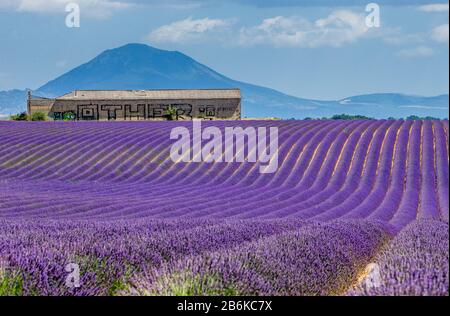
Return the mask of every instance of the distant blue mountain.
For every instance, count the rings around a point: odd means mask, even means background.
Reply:
[[[399,94],[374,94],[357,96],[335,101],[324,101],[303,99],[288,95],[275,90],[234,80],[220,74],[187,56],[179,52],[162,50],[141,44],[129,44],[118,48],[105,51],[90,61],[49,82],[34,92],[35,96],[56,97],[74,90],[91,89],[184,89],[207,88],[240,88],[243,96],[243,116],[250,117],[270,117],[291,118],[320,117],[343,113],[350,114],[358,114],[381,118],[385,118],[389,116],[400,117],[405,117],[409,115],[448,117],[448,95],[433,97],[411,96]],[[0,113],[9,113],[18,112],[19,107],[25,109],[26,91],[14,90],[15,92],[0,92]]]
[[[18,113],[24,111],[26,108],[27,90],[23,90],[13,89],[15,90],[4,91],[0,91],[0,119],[7,117],[9,114]]]

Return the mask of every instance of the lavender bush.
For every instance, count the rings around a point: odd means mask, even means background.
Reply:
[[[352,295],[413,295],[417,296],[428,295],[436,296],[441,295],[449,296],[449,227],[448,222],[444,222],[432,220],[419,220],[412,223],[399,233],[386,249],[379,254],[375,261],[380,266],[379,277],[380,277],[379,284],[376,283],[369,286],[364,282],[348,293]]]
[[[323,120],[319,121],[222,121],[204,122],[203,127],[216,126],[223,132],[226,127],[279,127],[279,169],[273,174],[259,173],[259,165],[251,162],[211,163],[200,162],[174,163],[170,158],[170,130],[180,125],[192,130],[190,122],[0,122],[0,295],[102,295],[135,294],[214,295],[225,294],[324,295],[343,294],[448,295],[448,194],[449,174],[448,121],[358,120],[354,121]],[[368,264],[377,262],[386,279],[380,288],[363,288],[358,282]],[[80,287],[67,285],[67,266],[78,265]],[[387,239],[396,235],[394,241],[380,252]]]
[[[232,249],[186,258],[176,262],[168,263],[159,268],[147,269],[142,276],[135,277],[131,282],[133,285],[127,294],[138,295],[217,295],[221,294],[238,295],[334,295],[343,294],[356,277],[358,271],[367,264],[381,246],[389,239],[390,235],[383,224],[357,221],[358,222],[339,222],[327,224],[311,223],[291,232],[278,234],[241,245]]]
[[[137,272],[185,257],[223,249],[228,249],[247,242],[275,234],[296,229],[303,224],[298,221],[287,221],[257,222],[239,221],[226,223],[200,220],[194,221],[168,221],[143,220],[134,222],[92,223],[84,222],[60,222],[0,221],[0,254],[21,284],[21,292],[26,295],[111,295],[122,289],[130,277]],[[66,286],[67,272],[64,267],[71,262],[80,265],[80,288],[70,288]],[[1,278],[7,281],[11,278]]]

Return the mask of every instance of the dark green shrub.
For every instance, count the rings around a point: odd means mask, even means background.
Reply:
[[[46,121],[47,119],[47,115],[45,113],[41,112],[34,112],[31,116],[31,121]]]
[[[177,119],[177,108],[170,106],[166,109],[166,111],[165,116],[168,121],[172,121]]]
[[[406,120],[440,120],[440,118],[432,117],[430,116],[420,117],[416,115],[411,115],[407,117]]]
[[[29,118],[27,112],[22,112],[18,114],[11,115],[11,120],[18,121],[27,121]]]
[[[374,119],[369,117],[361,115],[356,115],[340,114],[336,114],[338,115],[334,115],[330,118],[333,120],[367,120]]]

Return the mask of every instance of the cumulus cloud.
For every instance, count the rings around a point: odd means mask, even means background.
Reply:
[[[69,3],[78,3],[82,14],[89,17],[102,18],[112,15],[114,12],[131,7],[135,4],[129,1],[113,0],[79,0],[75,1],[71,0],[2,0],[0,3],[0,8],[7,9],[11,9],[20,12],[49,13],[64,13],[66,5]]]
[[[300,42],[305,40],[307,34],[307,30],[310,29],[310,23],[306,20],[298,18],[278,16],[276,17],[264,19],[259,25],[251,27],[244,27],[240,30],[239,43],[245,45],[261,44],[265,43],[270,44],[274,44],[278,46],[285,45],[295,45]]]
[[[349,10],[337,10],[332,12],[327,16],[313,21],[295,16],[277,16],[264,19],[259,24],[239,27],[235,26],[237,19],[213,19],[209,18],[197,19],[189,18],[158,27],[149,33],[146,39],[151,42],[181,43],[204,40],[220,41],[225,45],[251,46],[256,45],[272,45],[278,47],[303,47],[310,48],[326,46],[337,47],[354,42],[365,37],[375,37],[380,36],[380,30],[371,29],[366,25],[364,13],[359,13]]]
[[[193,19],[190,16],[189,18],[166,25],[160,27],[152,31],[146,38],[151,42],[181,43],[200,40],[205,38],[212,33],[222,32],[228,29],[234,22],[234,20],[218,19],[212,19],[207,17],[202,19]]]
[[[243,45],[266,44],[272,44],[276,46],[289,46],[308,47],[331,46],[338,47],[344,44],[353,42],[366,35],[369,30],[365,23],[365,16],[348,10],[339,10],[333,12],[325,18],[316,20],[312,22],[298,17],[289,17],[279,16],[263,20],[261,24],[251,27],[245,27],[240,30],[239,39],[239,43]]]
[[[338,7],[359,7],[367,5],[370,1],[366,0],[339,0],[339,4],[334,0],[226,0],[237,4],[258,7]],[[154,6],[166,6],[178,9],[188,9],[200,7],[206,7],[220,4],[224,0],[91,0],[90,3],[103,2],[126,4],[134,4]],[[433,3],[439,0],[394,0],[377,0],[376,3],[380,5],[399,6],[407,6],[416,5],[425,10],[439,10],[441,6],[447,3]],[[14,7],[19,3],[24,2],[24,0],[0,0],[0,8],[5,7]],[[44,0],[43,2],[49,3],[68,2],[64,0]],[[29,2],[41,2],[40,0],[29,0]],[[70,0],[78,2],[84,2],[87,0]]]
[[[325,7],[348,6],[364,6],[370,2],[366,0],[338,0],[340,1],[332,0],[231,0],[237,2],[243,4],[259,6],[264,7],[274,7],[283,6],[314,7],[321,6]],[[436,2],[436,0],[432,1],[428,0],[378,0],[376,1],[372,1],[380,5],[400,6],[421,5],[426,5],[431,3]],[[210,0],[202,0],[205,2],[212,1]]]
[[[365,6],[371,1],[365,0],[338,0],[340,1],[332,0],[226,0],[226,2],[232,2],[244,5],[258,7],[338,7],[336,6],[343,7],[345,6],[350,7],[358,7]],[[432,4],[440,1],[438,0],[377,0],[376,3],[380,5],[399,6],[416,6]],[[220,2],[224,2],[224,0],[133,0],[131,1],[142,3],[148,3],[152,4],[164,2],[179,3],[195,3],[201,6],[207,6],[220,4]]]
[[[397,56],[402,57],[412,58],[415,57],[428,57],[432,56],[436,53],[435,52],[432,48],[425,46],[421,46],[413,48],[400,50],[397,54]]]
[[[0,9],[5,9],[12,8],[16,7],[19,2],[20,1],[14,0],[3,0],[1,1],[0,2]]]
[[[443,43],[449,43],[449,24],[443,24],[433,29],[431,35],[433,40]]]
[[[411,108],[420,109],[437,110],[448,110],[448,107],[429,106],[426,105],[402,105],[404,106],[399,106],[399,108]]]
[[[434,4],[430,4],[419,6],[418,10],[425,12],[448,12],[449,10],[449,4],[447,3],[436,3]]]
[[[416,33],[405,33],[401,28],[397,27],[395,28],[391,28],[386,31],[386,28],[384,31],[383,42],[394,45],[402,45],[411,44],[409,45],[423,43],[427,41],[430,35],[426,32]]]

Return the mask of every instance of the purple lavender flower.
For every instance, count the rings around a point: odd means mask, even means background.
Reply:
[[[375,258],[375,263],[379,265],[379,282],[367,284],[363,279],[361,284],[349,292],[352,295],[408,295],[425,296],[449,295],[449,229],[448,222],[444,222],[432,220],[419,220],[412,223],[402,230],[382,252]]]

